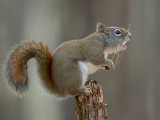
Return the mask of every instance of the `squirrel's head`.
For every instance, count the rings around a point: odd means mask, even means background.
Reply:
[[[110,55],[110,53],[115,53],[126,49],[127,48],[125,44],[130,40],[131,36],[131,34],[126,29],[117,27],[107,27],[101,23],[98,23],[97,26],[97,31],[104,39],[107,43],[107,51]]]

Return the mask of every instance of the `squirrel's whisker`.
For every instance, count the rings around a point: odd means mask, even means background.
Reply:
[[[128,26],[128,33],[130,30],[130,23]]]
[[[122,62],[121,61],[122,56],[122,52],[120,50],[119,57],[119,62],[118,63]]]
[[[115,56],[116,53],[113,53],[113,55],[111,59],[113,60]]]
[[[118,51],[117,55],[115,67],[116,67],[118,62],[119,57],[119,53]]]

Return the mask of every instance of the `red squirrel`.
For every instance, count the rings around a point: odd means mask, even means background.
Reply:
[[[56,95],[60,97],[75,96],[81,93],[90,94],[91,92],[89,87],[85,85],[88,75],[95,72],[101,68],[106,68],[108,71],[114,67],[114,63],[109,59],[107,57],[109,54],[118,52],[126,49],[126,42],[130,41],[131,35],[128,31],[123,28],[115,27],[107,27],[101,23],[97,23],[97,31],[88,36],[82,39],[75,40],[71,40],[63,43],[56,49],[52,56],[49,48],[42,43],[38,43],[33,40],[28,41],[24,41],[15,46],[11,51],[6,61],[4,69],[5,77],[9,86],[15,93],[19,95],[23,95],[28,88],[28,80],[27,67],[27,63],[29,59],[34,58],[37,60],[38,73],[43,86],[50,94]]]

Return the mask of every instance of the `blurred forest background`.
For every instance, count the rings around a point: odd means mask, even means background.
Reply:
[[[121,63],[113,70],[109,71],[101,70],[89,77],[97,81],[102,86],[104,95],[104,103],[108,103],[108,111],[110,120],[158,120],[160,117],[160,62],[160,35],[160,12],[160,0],[0,0],[0,66],[4,63],[6,56],[11,48],[17,43],[23,40],[33,39],[37,41],[42,41],[46,44],[48,44],[52,52],[54,52],[55,48],[63,42],[69,40],[83,38],[92,33],[95,32],[97,22],[101,22],[108,26],[117,26],[127,28],[130,23],[130,31],[132,34],[132,40],[127,44],[128,48],[122,55]],[[0,77],[0,120],[76,120],[76,117],[74,109],[75,104],[74,102],[74,98],[69,98],[65,100],[59,100],[54,96],[48,96],[40,86],[35,64],[36,60],[30,60],[28,64],[28,69],[30,81],[30,88],[26,95],[21,99],[15,96],[6,88],[5,83],[2,77]],[[0,74],[2,71],[0,68]]]

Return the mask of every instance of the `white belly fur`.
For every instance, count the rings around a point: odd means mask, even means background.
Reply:
[[[87,79],[89,73],[90,74],[91,74],[97,71],[100,67],[93,64],[89,62],[83,62],[79,61],[78,64],[81,71],[82,73],[83,83],[84,85]]]

